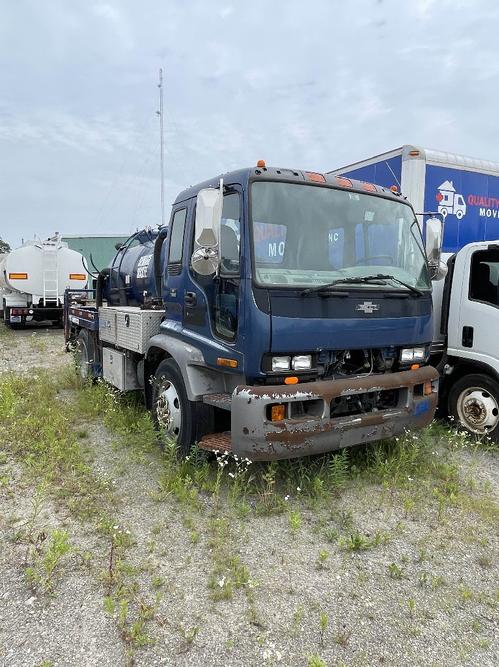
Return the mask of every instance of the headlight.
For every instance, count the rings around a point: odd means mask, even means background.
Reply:
[[[290,370],[290,363],[291,359],[290,356],[277,356],[272,358],[272,371],[286,371]]]
[[[311,368],[312,364],[312,360],[311,355],[298,355],[293,357],[291,363],[292,369],[296,371],[303,370],[307,370]]]
[[[415,348],[405,348],[401,350],[400,355],[400,362],[403,363],[421,362],[425,360],[426,355],[426,351],[424,347],[417,347]]]

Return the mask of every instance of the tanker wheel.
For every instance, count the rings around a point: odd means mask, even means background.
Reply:
[[[499,383],[486,375],[480,374],[472,374],[463,377],[453,385],[449,393],[448,406],[449,413],[471,434],[488,437],[495,441],[499,441]]]
[[[89,332],[84,329],[80,331],[76,340],[75,351],[75,358],[78,372],[81,379],[85,381],[94,378],[93,368],[92,367],[96,357],[96,350],[93,338],[89,333]]]
[[[213,431],[213,408],[202,403],[189,400],[180,369],[173,359],[164,359],[158,366],[152,381],[152,414],[154,423],[161,435],[161,444],[163,448],[169,443],[175,443],[178,455],[183,458],[188,455],[194,443],[204,435]]]

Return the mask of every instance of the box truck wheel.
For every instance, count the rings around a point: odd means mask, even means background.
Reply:
[[[209,406],[199,402],[193,402],[188,399],[185,386],[180,369],[173,359],[165,359],[158,366],[152,380],[152,411],[154,423],[161,433],[163,445],[168,441],[176,443],[179,456],[184,457],[189,453],[193,444],[206,434],[212,432],[213,426],[213,409]]]
[[[454,384],[449,392],[448,405],[448,412],[457,420],[472,434],[491,437],[494,441],[499,441],[499,383],[491,377],[481,374],[471,374],[463,377]]]
[[[96,358],[96,349],[94,340],[90,333],[86,330],[82,329],[79,333],[76,341],[75,352],[77,368],[82,379],[86,380],[94,377],[92,366]]]

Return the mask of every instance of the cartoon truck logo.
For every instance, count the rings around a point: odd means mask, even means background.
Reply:
[[[459,221],[466,213],[466,204],[462,194],[457,194],[452,181],[444,181],[438,188],[436,199],[438,203],[438,212],[442,214],[444,218],[449,214],[455,214]]]

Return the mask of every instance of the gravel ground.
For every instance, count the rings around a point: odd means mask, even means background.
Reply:
[[[467,507],[449,506],[440,514],[436,502],[415,492],[411,496],[363,481],[353,482],[331,502],[311,509],[297,493],[287,501],[301,519],[301,526],[291,531],[288,514],[242,517],[220,510],[217,516],[228,519],[217,547],[209,526],[215,511],[211,497],[202,498],[202,509],[193,509],[158,491],[161,475],[159,455],[124,447],[100,422],[86,424],[86,440],[95,476],[108,481],[115,490],[118,530],[130,530],[131,544],[126,550],[127,578],[134,581],[143,603],[152,603],[159,592],[153,619],[146,624],[151,641],[129,654],[114,618],[104,610],[105,585],[102,578],[109,564],[110,541],[88,524],[81,524],[46,495],[37,496],[18,465],[5,456],[0,469],[0,664],[7,667],[83,665],[240,666],[280,665],[306,667],[314,654],[328,666],[496,666],[499,662],[499,625],[498,530],[479,508],[499,501],[497,455],[480,450],[457,450],[453,456],[463,484],[476,504]],[[26,540],[19,539],[19,533],[37,535],[59,527],[68,530],[73,550],[58,570],[52,595],[41,594],[28,585],[24,572],[29,559]],[[26,362],[47,367],[69,363],[69,355],[63,355],[60,330],[0,334],[0,370],[22,370]],[[238,556],[248,569],[250,584],[235,589],[232,599],[213,601],[208,584],[220,546],[229,557]],[[358,551],[347,550],[334,536],[358,530],[367,535],[387,535],[377,547]]]

